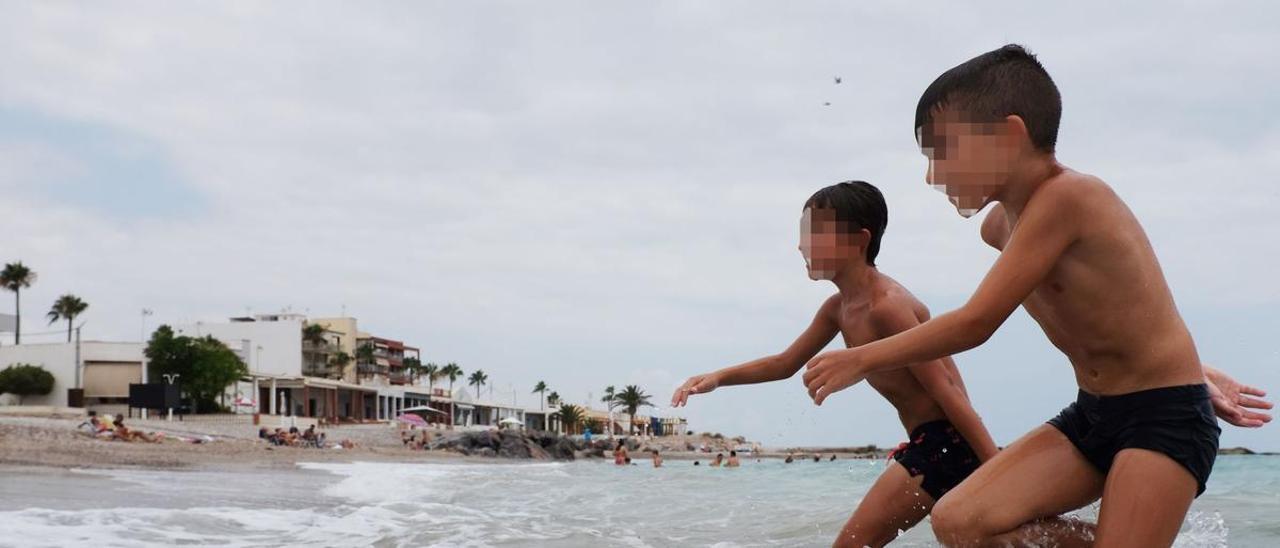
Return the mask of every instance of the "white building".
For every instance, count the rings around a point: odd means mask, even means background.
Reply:
[[[194,337],[211,336],[225,344],[245,362],[250,373],[243,382],[235,387],[236,399],[242,402],[253,402],[248,406],[236,406],[241,412],[254,410],[262,414],[321,418],[331,420],[388,420],[394,418],[405,406],[405,388],[381,382],[376,384],[358,384],[347,381],[340,370],[334,379],[327,376],[327,353],[340,351],[337,333],[332,343],[319,346],[302,341],[302,332],[308,322],[305,316],[298,314],[270,314],[232,318],[225,322],[201,322],[173,327],[175,334]]]
[[[42,367],[53,375],[55,382],[51,393],[43,396],[28,396],[21,398],[21,405],[69,407],[69,389],[84,388],[84,406],[90,409],[100,409],[114,412],[127,406],[129,384],[141,382],[141,376],[144,344],[134,342],[116,342],[82,341],[77,355],[77,343],[24,344],[15,346],[0,346],[0,369],[17,364],[28,364]],[[0,405],[18,403],[15,395],[0,396]]]

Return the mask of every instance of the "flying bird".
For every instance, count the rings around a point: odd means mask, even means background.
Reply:
[[[842,83],[842,78],[838,76],[837,76],[834,79],[836,85],[837,83],[837,85]]]

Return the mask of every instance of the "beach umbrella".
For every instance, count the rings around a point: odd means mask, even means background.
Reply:
[[[499,421],[500,424],[513,425],[523,425],[523,422],[513,417],[509,417],[503,419]]]
[[[235,400],[235,404],[238,406],[247,407],[254,407],[257,405],[254,400],[246,397],[240,397]]]
[[[403,423],[420,426],[426,426],[429,424],[421,416],[412,414],[403,414],[396,418],[399,421]]]
[[[437,409],[425,406],[416,406],[402,409],[402,411],[406,413],[415,412],[422,412],[435,413],[443,415],[446,413]]]

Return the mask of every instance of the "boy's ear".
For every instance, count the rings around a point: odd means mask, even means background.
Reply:
[[[1004,133],[1011,138],[1009,142],[1013,143],[1031,145],[1031,139],[1024,120],[1019,115],[1007,115],[1004,120]]]
[[[851,235],[851,244],[861,248],[865,253],[869,246],[871,235],[870,230],[863,228],[858,231],[858,232]]]

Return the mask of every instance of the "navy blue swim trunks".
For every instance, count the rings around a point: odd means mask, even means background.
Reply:
[[[921,424],[912,430],[909,441],[901,445],[891,453],[891,457],[904,467],[911,476],[923,476],[921,488],[936,501],[975,471],[982,463],[969,444],[948,420],[938,420]]]
[[[1116,455],[1123,449],[1139,448],[1164,454],[1187,469],[1197,482],[1197,497],[1203,492],[1216,458],[1221,430],[1217,423],[1206,384],[1197,384],[1153,389],[1113,396],[1098,396],[1080,391],[1076,400],[1048,423],[1063,433],[1088,461],[1104,474],[1108,472]]]

